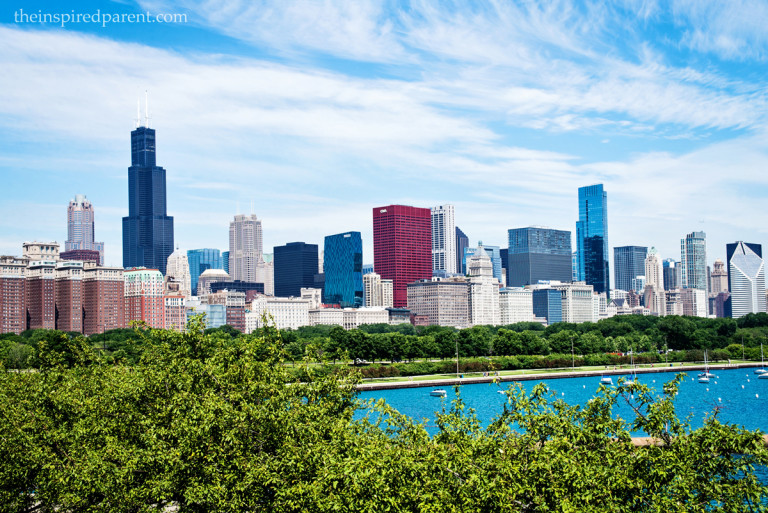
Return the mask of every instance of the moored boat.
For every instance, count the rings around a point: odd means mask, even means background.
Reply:
[[[447,393],[445,389],[435,389],[430,392],[430,396],[440,397],[444,397],[448,394]]]

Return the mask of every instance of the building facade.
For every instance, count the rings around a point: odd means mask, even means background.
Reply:
[[[706,293],[708,284],[707,282],[706,261],[706,234],[703,232],[692,232],[681,240],[681,287],[686,288],[702,290]]]
[[[610,293],[608,230],[607,193],[604,189],[602,183],[578,188],[579,220],[576,224],[577,262],[578,280],[594,287],[594,291],[600,293],[605,292]]]
[[[355,231],[326,236],[324,242],[323,260],[324,280],[324,302],[330,304],[339,304],[342,308],[349,307],[359,307],[363,305],[364,292],[362,274],[362,238],[360,232]]]
[[[638,276],[645,274],[645,262],[648,252],[648,248],[643,246],[625,246],[621,247],[614,247],[614,285],[616,289],[625,290],[631,290],[632,284],[632,280]]]
[[[507,230],[509,241],[507,270],[508,274],[507,287],[521,287],[537,283],[541,280],[555,280],[565,282],[571,281],[572,269],[571,231],[555,230],[544,227],[527,227]]]
[[[456,227],[455,235],[456,241],[456,273],[461,274],[466,274],[466,269],[464,266],[464,249],[469,246],[469,239],[467,235],[458,227]]]
[[[384,206],[373,208],[374,266],[374,271],[384,279],[391,279],[393,283],[393,303],[398,309],[408,305],[407,284],[432,277],[431,239],[431,209],[399,205]]]
[[[135,268],[124,271],[125,322],[127,326],[131,321],[142,321],[152,328],[163,329],[165,325],[164,276],[158,269]]]
[[[449,274],[453,274],[457,273],[457,254],[455,216],[454,205],[442,205],[431,208],[432,271],[443,271]]]
[[[26,289],[27,259],[8,256],[0,256],[0,334],[9,333],[21,334],[26,328],[26,317],[27,305]]]
[[[472,325],[490,325],[494,326],[500,324],[500,316],[499,293],[500,283],[493,274],[493,266],[491,260],[481,244],[467,263],[469,274],[469,285],[470,319]]]
[[[424,316],[428,325],[450,326],[458,328],[465,328],[471,325],[471,314],[469,294],[469,282],[464,277],[456,277],[452,278],[436,278],[409,283],[407,289],[408,308],[413,316]]]
[[[392,280],[381,279],[380,275],[372,272],[363,276],[364,298],[364,306],[369,307],[376,307],[393,308],[393,284]]]
[[[314,244],[309,244],[302,242],[292,242],[282,246],[275,246],[274,251],[274,291],[276,297],[300,297],[301,288],[314,288],[315,282],[315,276],[318,272],[318,246]]]
[[[663,268],[662,261],[655,248],[652,247],[645,260],[645,274],[644,303],[646,308],[653,314],[660,316],[666,315],[666,297],[663,280]]]
[[[728,287],[730,295],[726,303],[726,310],[731,318],[738,318],[751,313],[766,312],[766,296],[764,262],[762,258],[762,249],[760,244],[740,242],[726,244],[726,249],[728,265]]]
[[[681,267],[678,262],[671,258],[662,260],[663,267],[664,283],[665,290],[672,290],[680,288],[681,280]]]
[[[534,317],[533,308],[533,293],[531,289],[517,288],[504,288],[499,291],[500,315],[500,325],[507,325],[522,322],[532,322]]]
[[[503,275],[504,266],[501,257],[501,248],[498,246],[484,246],[480,240],[479,244],[490,259],[491,260],[493,277],[494,276],[500,284],[507,279]],[[469,269],[467,264],[472,256],[476,254],[479,248],[470,247],[464,248],[464,262],[463,266],[466,272],[463,274],[469,274]]]
[[[255,214],[250,215],[236,215],[230,224],[229,235],[228,273],[236,280],[251,282],[257,281],[256,276],[256,268],[263,260],[263,243],[262,224]]]
[[[710,294],[715,296],[721,292],[726,292],[729,290],[728,281],[728,274],[724,262],[718,258],[714,262],[712,271],[710,277]]]
[[[86,264],[83,276],[83,288],[84,292],[83,307],[84,311],[83,328],[83,333],[89,335],[126,327],[125,316],[124,270],[120,267],[90,266]]]
[[[174,248],[174,234],[173,217],[167,216],[166,191],[166,170],[156,164],[156,138],[155,131],[147,126],[138,126],[131,134],[131,166],[128,170],[129,188],[129,215],[123,218],[123,268],[141,267],[158,269],[164,276],[166,270],[167,261]]]
[[[187,257],[190,275],[190,283],[192,295],[198,295],[198,281],[201,274],[209,269],[223,269],[223,263],[220,251],[214,248],[204,248],[200,249],[187,250]]]
[[[190,268],[187,253],[177,249],[169,256],[166,268],[166,278],[167,278],[178,284],[179,293],[186,297],[190,297],[192,292]]]
[[[67,211],[67,225],[68,237],[65,243],[65,252],[80,250],[89,250],[98,252],[98,265],[104,265],[104,242],[95,242],[95,214],[93,206],[89,200],[83,195],[77,194],[74,199],[70,201]]]

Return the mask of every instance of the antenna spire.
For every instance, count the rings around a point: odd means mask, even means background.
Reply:
[[[137,97],[137,109],[136,128],[137,128],[141,126],[140,106],[140,97]]]
[[[149,91],[145,90],[145,125],[148,129],[149,128],[149,124],[148,105],[148,92]]]

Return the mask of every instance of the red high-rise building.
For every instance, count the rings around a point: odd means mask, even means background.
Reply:
[[[56,329],[55,302],[55,275],[56,261],[32,261],[27,268],[26,291],[27,315],[26,329]]]
[[[56,318],[55,328],[62,331],[83,332],[83,290],[82,286],[83,270],[83,263],[78,261],[66,261],[57,263],[55,278],[55,289],[54,293]]]
[[[27,260],[3,255],[0,259],[0,333],[14,333],[19,334],[26,329],[26,280]]]
[[[86,264],[83,279],[83,309],[84,313],[83,326],[83,333],[87,335],[102,333],[109,330],[125,327],[125,317],[124,310],[125,306],[123,269],[118,267],[98,267]]]
[[[431,209],[399,205],[373,208],[374,258],[374,271],[384,279],[393,279],[393,302],[395,308],[405,308],[407,304],[407,284],[423,279],[430,279],[432,275],[431,232]]]

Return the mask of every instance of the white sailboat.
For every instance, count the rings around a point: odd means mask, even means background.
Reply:
[[[704,357],[704,361],[705,367],[704,372],[700,373],[698,379],[698,383],[710,383],[710,378],[715,377],[714,374],[710,373],[709,370],[707,358],[707,353],[705,350]]]
[[[634,351],[633,351],[629,354],[631,354],[632,377],[624,382],[625,385],[631,385],[637,382],[636,367],[635,369],[634,358]]]
[[[764,357],[763,352],[763,345],[761,342],[761,368],[756,369],[754,370],[754,374],[758,374],[762,376],[763,375],[768,374],[768,370],[765,369]]]

